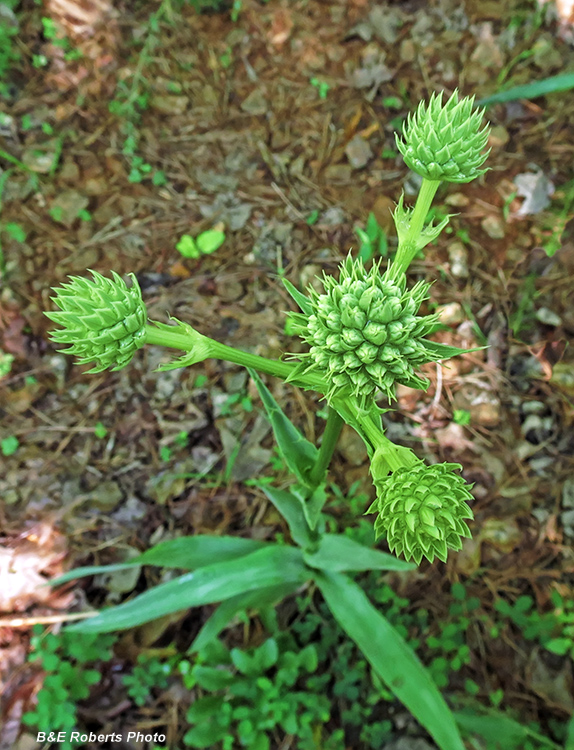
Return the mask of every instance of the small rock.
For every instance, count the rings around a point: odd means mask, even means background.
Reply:
[[[452,243],[448,246],[448,252],[451,268],[451,272],[454,277],[464,279],[468,278],[469,274],[468,259],[468,250],[462,242],[457,241]]]
[[[562,497],[561,502],[563,507],[568,508],[574,508],[574,476],[570,476],[565,480],[562,491]]]
[[[543,307],[537,310],[535,314],[538,321],[546,325],[555,327],[562,325],[562,320],[559,315],[549,309],[549,308]]]
[[[67,159],[61,167],[59,171],[59,177],[64,181],[76,183],[80,176],[80,171],[78,165],[73,161]]]
[[[102,511],[108,511],[114,508],[119,504],[123,497],[123,492],[116,482],[110,480],[101,483],[95,489],[84,496],[83,503]]]
[[[86,209],[89,203],[89,199],[84,195],[75,190],[71,189],[63,192],[56,196],[52,202],[51,207],[51,215],[54,220],[68,228],[70,228],[77,219],[79,214],[82,210]]]
[[[333,227],[338,227],[345,223],[346,217],[344,210],[338,206],[332,206],[325,210],[320,216],[318,223],[320,226]]]
[[[361,135],[357,134],[349,141],[345,149],[345,153],[351,165],[355,169],[360,169],[366,166],[366,165],[373,156],[373,152],[368,142]]]
[[[436,311],[439,316],[440,322],[446,325],[458,325],[464,320],[464,313],[461,305],[456,302],[438,306]]]
[[[261,88],[257,88],[245,98],[241,104],[241,109],[245,112],[252,115],[264,115],[268,110],[268,103]]]
[[[502,125],[498,125],[491,128],[490,131],[488,141],[488,146],[495,148],[500,148],[507,144],[510,137],[508,131]]]
[[[563,527],[564,533],[567,537],[572,538],[574,537],[574,509],[563,512],[560,517]]]
[[[189,102],[189,98],[186,96],[174,95],[166,95],[156,94],[151,97],[149,101],[150,107],[161,114],[172,115],[180,115],[186,112]]]
[[[544,413],[547,409],[547,405],[540,401],[533,400],[535,401],[527,401],[522,403],[520,410],[523,414],[540,414]]]
[[[56,158],[57,158],[55,149],[51,150],[41,149],[34,147],[24,151],[22,155],[22,162],[32,171],[36,173],[45,174],[49,173],[55,163]]]
[[[326,183],[332,182],[335,183],[346,183],[352,181],[352,166],[345,164],[331,164],[326,167],[324,173]]]
[[[471,422],[485,427],[495,427],[500,421],[500,403],[497,398],[489,394],[491,398],[486,398],[481,402],[472,404],[470,408],[471,418]]]
[[[413,62],[416,58],[416,48],[413,41],[410,39],[404,39],[401,43],[399,50],[399,57],[402,62]]]
[[[491,239],[502,239],[505,235],[505,226],[501,217],[492,215],[488,215],[481,222],[482,229]]]
[[[450,206],[455,207],[464,207],[468,205],[470,201],[467,195],[463,193],[459,192],[455,192],[445,198],[445,203]]]

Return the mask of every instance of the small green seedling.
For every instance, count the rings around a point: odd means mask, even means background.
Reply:
[[[211,254],[221,247],[226,238],[225,232],[217,229],[211,229],[202,233],[195,239],[190,235],[184,234],[176,245],[176,248],[184,258],[198,259],[203,255]]]

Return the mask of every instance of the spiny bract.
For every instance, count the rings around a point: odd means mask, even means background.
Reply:
[[[70,277],[70,282],[54,289],[56,296],[51,298],[61,311],[44,314],[64,328],[51,332],[50,337],[56,343],[71,344],[70,348],[58,351],[77,356],[79,365],[95,361],[96,366],[87,372],[96,373],[108,368],[119,370],[128,364],[136,351],[145,344],[147,313],[138,282],[133,274],[129,274],[132,284],[128,287],[122,278],[112,270],[113,281],[92,270],[93,280],[81,277]]]
[[[442,92],[431,96],[428,106],[422,101],[414,114],[410,114],[403,128],[403,139],[396,135],[397,145],[410,169],[427,179],[436,181],[441,180],[459,183],[469,182],[487,171],[478,169],[485,161],[489,152],[482,152],[488,140],[490,129],[488,125],[480,129],[484,110],[473,110],[474,97],[458,100],[458,91],[456,90],[443,106],[442,101]]]
[[[421,281],[407,291],[405,276],[399,282],[380,272],[380,263],[375,263],[367,273],[361,260],[355,260],[349,255],[340,267],[340,277],[338,281],[324,274],[322,281],[324,293],[320,294],[311,286],[308,290],[311,314],[292,314],[298,332],[310,345],[310,352],[296,356],[306,358],[299,366],[298,373],[314,371],[322,375],[329,385],[328,398],[351,393],[363,401],[373,396],[378,389],[384,391],[389,399],[394,398],[393,386],[396,382],[416,388],[427,388],[428,382],[415,374],[414,369],[427,362],[444,357],[426,349],[432,345],[423,338],[435,328],[438,319],[437,315],[417,316],[420,305],[428,296],[429,285]]]
[[[458,464],[445,463],[428,466],[422,463],[408,469],[400,468],[384,479],[373,478],[377,489],[377,497],[366,513],[378,513],[375,523],[376,538],[385,534],[390,548],[395,555],[403,554],[406,560],[413,559],[418,565],[423,556],[432,562],[435,556],[446,562],[448,549],[461,550],[463,537],[471,538],[470,531],[464,519],[473,519],[473,513],[465,501],[473,499],[469,486],[461,476],[452,472],[463,468]]]

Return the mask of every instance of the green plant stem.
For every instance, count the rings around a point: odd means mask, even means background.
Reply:
[[[393,269],[397,277],[401,274],[406,272],[411,262],[418,251],[417,240],[421,233],[433,199],[441,182],[424,178],[416,201],[416,203],[410,221],[409,228],[404,241],[399,245],[395,259],[393,262]]]
[[[218,359],[230,362],[246,367],[250,367],[260,372],[285,379],[289,378],[294,373],[295,365],[244,352],[209,338],[192,329],[190,333],[182,332],[182,326],[174,326],[173,332],[163,328],[157,328],[147,325],[146,330],[146,343],[174,348],[194,353],[197,362],[210,358]],[[293,381],[296,385],[300,383],[322,393],[326,391],[325,382],[319,377],[309,374],[297,378]]]
[[[372,470],[373,476],[383,474],[389,471],[395,471],[400,468],[410,468],[420,461],[414,453],[408,448],[401,446],[395,444],[385,436],[383,431],[375,422],[372,418],[367,416],[361,419],[361,425],[365,434],[368,438],[374,449],[374,454],[372,458]],[[378,465],[375,469],[375,463]]]
[[[328,406],[328,413],[327,420],[317,460],[310,474],[310,480],[313,486],[318,486],[323,481],[332,457],[337,442],[344,424],[344,420],[334,408]]]

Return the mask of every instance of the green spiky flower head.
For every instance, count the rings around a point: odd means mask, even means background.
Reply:
[[[71,344],[69,348],[58,351],[77,356],[79,365],[94,362],[96,366],[87,372],[96,373],[108,368],[119,370],[128,364],[137,350],[145,344],[147,313],[138,282],[134,275],[130,274],[132,284],[129,288],[119,275],[112,270],[113,279],[109,279],[92,270],[93,280],[82,277],[70,277],[70,282],[54,289],[56,296],[50,298],[60,310],[56,312],[45,312],[46,316],[64,328],[51,332],[50,336],[53,341],[60,344]]]
[[[395,555],[403,554],[406,560],[413,559],[418,565],[424,556],[432,562],[436,556],[445,563],[449,549],[461,550],[463,537],[471,538],[471,533],[464,519],[473,519],[473,514],[466,501],[472,499],[469,486],[460,475],[453,472],[462,468],[459,464],[442,463],[429,466],[421,462],[409,468],[399,468],[388,477],[381,479],[373,477],[377,490],[377,497],[366,513],[378,513],[375,523],[376,538],[385,534],[390,548]]]
[[[435,181],[441,180],[459,183],[469,182],[487,171],[479,168],[484,162],[490,151],[483,153],[489,136],[489,126],[480,129],[485,109],[473,110],[474,97],[464,97],[459,101],[457,89],[446,103],[442,104],[442,93],[432,95],[428,105],[421,101],[414,115],[410,114],[403,128],[403,137],[396,136],[397,145],[410,169],[425,178]]]
[[[298,299],[304,313],[292,315],[297,331],[310,346],[309,352],[297,355],[303,359],[296,371],[297,375],[313,372],[321,376],[328,385],[327,397],[353,395],[363,402],[374,397],[378,390],[383,390],[389,399],[394,398],[394,384],[398,383],[416,388],[426,388],[429,383],[414,372],[422,364],[458,354],[459,350],[426,340],[425,336],[432,332],[438,321],[438,315],[417,316],[421,304],[428,296],[429,285],[421,281],[407,291],[405,275],[398,280],[380,272],[380,263],[375,263],[368,272],[361,261],[350,256],[341,264],[339,280],[325,274],[321,280],[324,292],[318,292],[311,286],[303,303]]]

